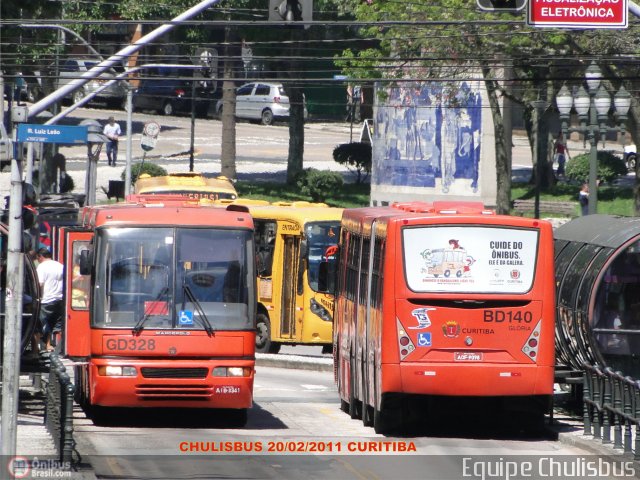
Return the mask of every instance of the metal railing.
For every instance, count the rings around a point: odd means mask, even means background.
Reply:
[[[73,437],[73,407],[75,387],[65,367],[56,353],[50,353],[50,367],[46,398],[45,415],[45,425],[53,439],[61,462],[71,462],[75,444]]]
[[[613,448],[634,454],[634,460],[640,461],[640,382],[608,367],[603,369],[596,365],[584,364],[585,372],[584,376],[583,409],[584,435],[593,435],[594,439],[599,440],[604,444],[613,444]]]

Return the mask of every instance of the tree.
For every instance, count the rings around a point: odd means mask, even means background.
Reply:
[[[497,211],[507,213],[510,207],[511,166],[508,161],[509,139],[503,138],[504,124],[499,99],[506,95],[532,113],[531,101],[543,100],[547,104],[543,118],[547,118],[554,109],[553,97],[564,81],[578,82],[583,78],[585,66],[596,51],[599,56],[634,52],[638,49],[626,33],[610,31],[571,31],[528,28],[521,18],[479,12],[469,8],[469,4],[460,0],[444,0],[436,5],[422,3],[384,2],[361,2],[357,0],[344,0],[338,7],[344,15],[353,14],[357,20],[376,23],[359,29],[358,34],[364,38],[376,38],[379,45],[365,49],[346,49],[337,63],[352,78],[417,78],[445,80],[467,78],[469,69],[479,68],[486,86],[495,134],[497,189]],[[541,186],[551,185],[553,181],[551,165],[546,154],[547,142],[540,142],[541,150],[536,160],[543,162]],[[637,127],[640,105],[634,100],[631,113],[634,139],[640,137]],[[635,66],[622,69],[616,63],[616,70],[625,72],[624,78],[638,78]],[[476,21],[498,19],[504,22],[484,25]],[[416,22],[438,20],[438,25],[420,25]],[[407,24],[398,23],[384,25],[385,20],[411,22]],[[505,79],[514,87],[511,92],[505,87]],[[511,72],[510,78],[505,78],[505,71]],[[530,139],[533,147],[533,133],[530,129]],[[611,83],[619,84],[620,80],[612,79]],[[638,89],[627,87],[630,92]],[[548,135],[543,127],[542,134]]]

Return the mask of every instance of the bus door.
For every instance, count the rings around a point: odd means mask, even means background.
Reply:
[[[62,231],[65,272],[65,314],[64,343],[65,353],[70,357],[88,357],[90,353],[90,326],[89,299],[91,284],[91,274],[84,275],[80,273],[80,259],[82,251],[89,250],[93,232],[74,227],[62,227]]]
[[[283,235],[283,260],[281,302],[281,311],[280,336],[284,338],[294,338],[296,335],[296,322],[298,314],[303,313],[297,311],[298,299],[297,291],[299,267],[299,257],[301,237],[298,235]]]

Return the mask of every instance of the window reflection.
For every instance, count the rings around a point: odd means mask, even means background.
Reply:
[[[616,257],[608,269],[601,284],[595,307],[594,324],[595,334],[598,345],[602,353],[608,355],[627,355],[640,353],[640,240]],[[617,329],[623,331],[618,333]],[[630,330],[638,333],[628,332]]]

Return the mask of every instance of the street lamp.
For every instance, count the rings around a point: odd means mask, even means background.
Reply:
[[[575,94],[571,93],[565,84],[556,95],[556,102],[560,115],[563,136],[567,139],[567,134],[575,132],[582,134],[589,140],[590,146],[589,169],[589,195],[588,214],[597,213],[597,170],[598,166],[597,151],[599,136],[604,143],[606,132],[621,132],[624,138],[626,120],[631,101],[631,96],[622,85],[614,97],[614,113],[617,113],[618,126],[612,127],[607,125],[608,115],[611,105],[611,98],[605,87],[601,85],[602,74],[599,68],[594,62],[585,70],[585,76],[588,92],[581,85]],[[577,113],[580,121],[580,127],[569,127],[570,117],[572,106]]]
[[[85,119],[80,122],[80,126],[88,126],[87,145],[87,154],[88,152],[87,167],[85,177],[85,205],[95,205],[96,201],[96,197],[97,165],[103,144],[107,142],[108,138],[102,133],[103,129],[101,125],[97,120],[91,119]]]

